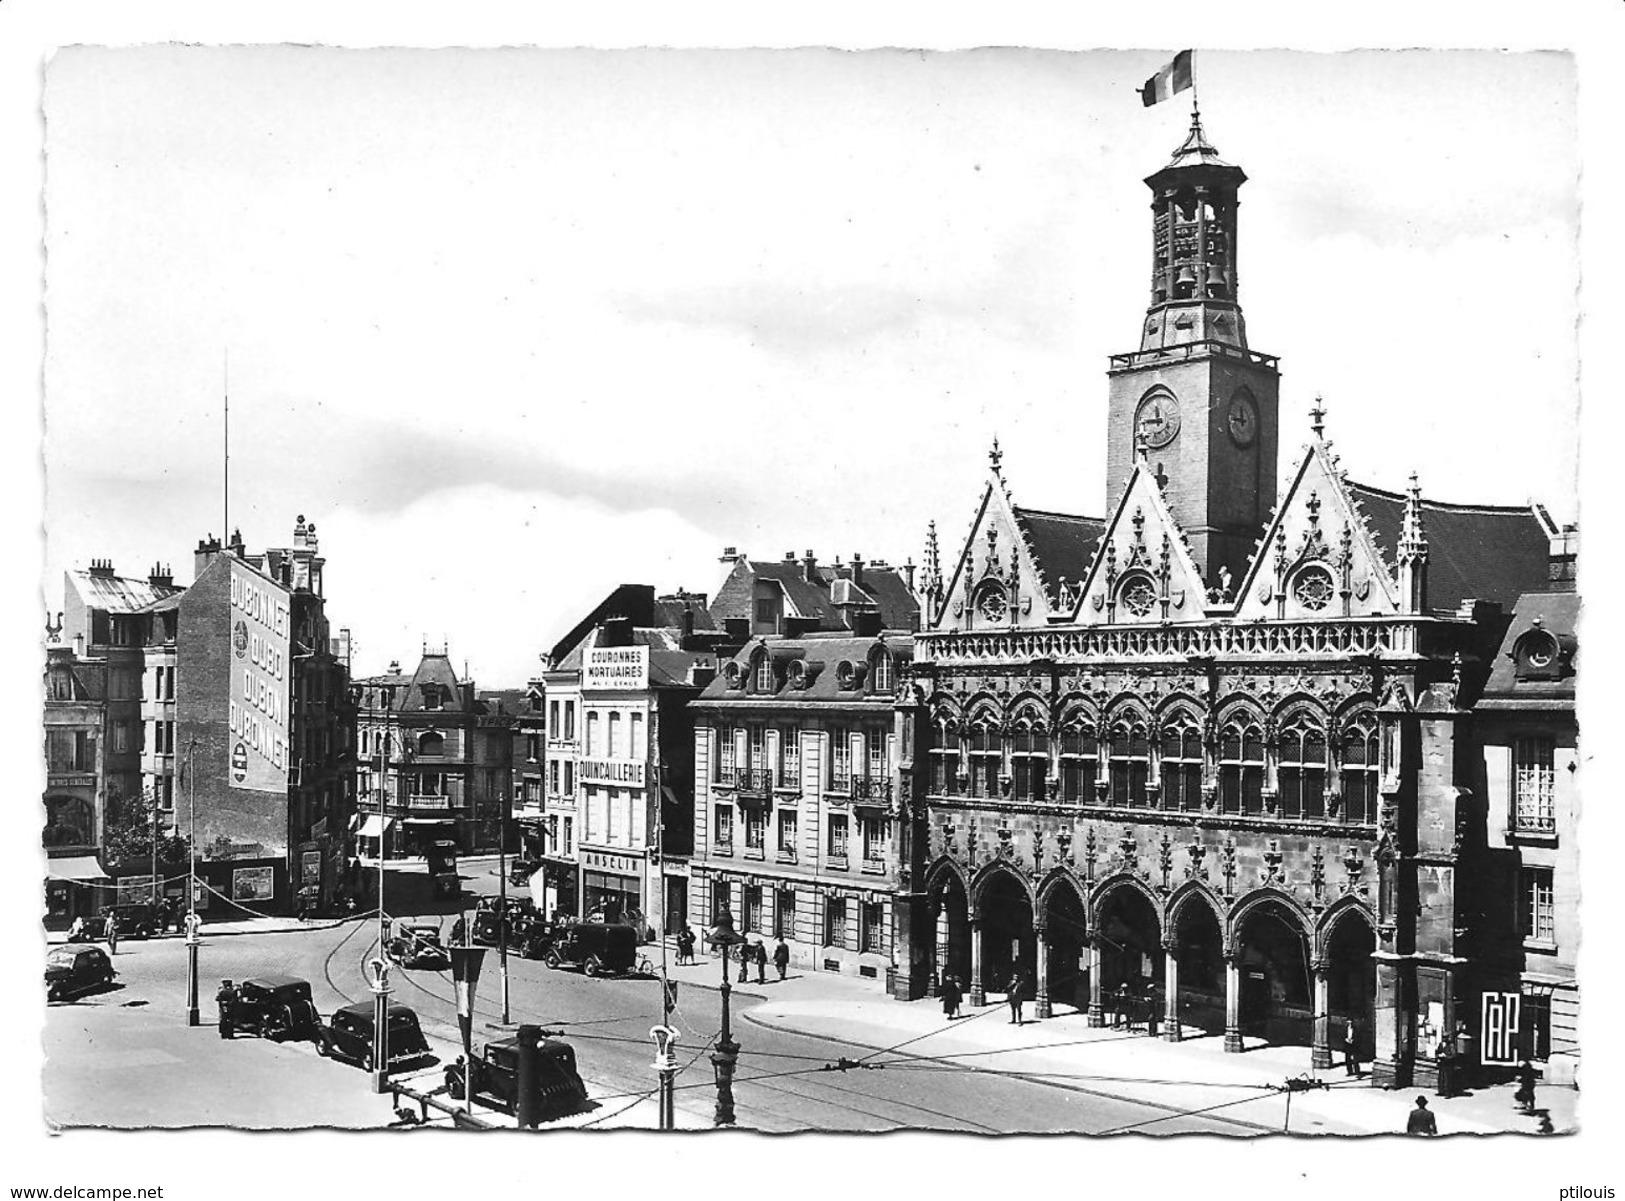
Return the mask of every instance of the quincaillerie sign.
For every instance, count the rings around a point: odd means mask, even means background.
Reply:
[[[578,764],[578,778],[583,783],[603,783],[635,787],[643,787],[645,762],[638,760],[581,759]]]
[[[625,647],[593,647],[588,649],[583,671],[583,690],[640,691],[649,688],[649,648],[645,646]]]

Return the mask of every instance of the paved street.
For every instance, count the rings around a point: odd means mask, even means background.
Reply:
[[[1286,1099],[1269,1087],[1297,1071],[1302,1049],[1223,1057],[1201,1040],[1176,1047],[1110,1031],[1089,1031],[1075,1015],[1011,1030],[1000,1006],[987,1007],[949,1027],[934,1004],[901,1005],[883,998],[872,983],[793,973],[789,982],[738,985],[734,994],[735,1037],[743,1046],[735,1092],[740,1125],[765,1131],[918,1129],[1256,1134],[1283,1129]],[[118,990],[48,1009],[45,1093],[48,1119],[62,1126],[382,1126],[393,1118],[389,1101],[371,1094],[365,1072],[318,1057],[312,1045],[219,1040],[212,1026],[194,1030],[184,1026],[185,950],[179,937],[120,944]],[[659,1021],[659,985],[650,978],[596,979],[513,957],[510,961],[510,1018],[563,1031],[574,1046],[595,1107],[554,1125],[653,1128],[656,1122],[650,1027]],[[376,945],[374,921],[304,925],[289,921],[206,928],[201,960],[205,1022],[219,980],[282,972],[309,979],[320,1012],[369,997],[361,974]],[[717,962],[672,970],[682,984],[674,1025],[679,1029],[678,1127],[709,1129],[716,1090],[706,1052],[720,1022]],[[1354,1133],[1400,1129],[1409,1097],[1342,1087],[1294,1097],[1295,1132]],[[458,1054],[455,1002],[449,973],[396,971],[396,999],[417,1010],[441,1063]],[[400,915],[452,908],[428,903],[421,867],[389,872],[389,908]],[[477,1007],[476,1040],[504,1035],[495,952],[487,956]],[[1445,1131],[1520,1128],[1508,1119],[1489,1126],[1461,1100],[1439,1101]],[[498,883],[481,862],[463,864],[466,888],[493,893]],[[837,1072],[823,1069],[842,1058],[886,1066]],[[439,1066],[408,1074],[426,1088],[440,1084]]]

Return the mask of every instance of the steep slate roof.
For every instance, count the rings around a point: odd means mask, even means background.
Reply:
[[[632,645],[648,646],[650,650],[650,683],[657,687],[691,687],[692,668],[698,664],[710,664],[718,661],[714,651],[681,649],[682,636],[679,628],[639,628],[632,630]],[[593,627],[550,669],[557,672],[578,672],[582,670],[588,648],[596,646],[601,627]]]
[[[682,629],[685,604],[673,596],[655,598],[650,626]],[[702,598],[696,597],[687,603],[686,608],[692,614],[693,628],[696,632],[713,631],[718,628]]]
[[[1422,499],[1423,526],[1428,544],[1428,605],[1434,609],[1455,609],[1464,599],[1480,599],[1510,606],[1519,595],[1546,587],[1548,576],[1549,534],[1530,507],[1450,504]],[[1404,517],[1405,495],[1350,482],[1347,489],[1361,503],[1370,529],[1387,563],[1393,567]]]
[[[1517,600],[1512,620],[1496,653],[1484,691],[1483,707],[1494,708],[1496,699],[1515,698],[1520,701],[1544,700],[1572,706],[1575,696],[1574,663],[1570,662],[1561,678],[1554,680],[1517,680],[1517,666],[1512,657],[1513,649],[1520,638],[1540,623],[1540,628],[1554,636],[1573,651],[1581,603],[1580,595],[1574,592],[1523,593]]]
[[[1013,506],[1012,510],[1030,546],[1037,565],[1051,590],[1057,588],[1062,578],[1074,585],[1080,584],[1087,572],[1108,523],[1103,519],[1023,508]]]
[[[87,570],[71,570],[67,574],[88,608],[105,610],[111,613],[126,614],[136,613],[157,601],[185,590],[180,586],[155,586],[149,580],[94,574]]]
[[[464,710],[462,689],[448,656],[442,653],[430,653],[423,655],[399,708],[401,712],[424,711],[422,685],[431,683],[439,685],[445,698],[442,709],[456,711]]]
[[[842,610],[831,599],[831,583],[838,579],[850,580],[851,568],[816,563],[809,582],[803,560],[747,561],[736,563],[712,604],[712,615],[719,623],[731,618],[753,618],[754,582],[765,581],[776,585],[785,597],[788,615],[818,618],[826,628],[843,628]],[[852,599],[860,604],[869,603],[879,612],[882,626],[894,629],[914,629],[918,619],[919,605],[898,568],[864,565],[862,586],[854,586]]]

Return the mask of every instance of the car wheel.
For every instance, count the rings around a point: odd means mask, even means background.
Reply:
[[[585,971],[588,976],[592,977],[596,977],[600,975],[602,970],[602,960],[595,954],[589,956],[585,964]]]
[[[330,1051],[326,1039],[318,1037],[316,1040],[316,1051],[319,1056],[325,1058],[329,1057]]]
[[[547,967],[555,970],[561,967],[562,961],[559,955],[556,951],[551,950],[544,956],[544,961]]]

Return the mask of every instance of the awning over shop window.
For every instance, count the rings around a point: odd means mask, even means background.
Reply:
[[[48,861],[48,876],[54,879],[84,881],[102,880],[110,878],[94,855],[53,858]]]
[[[377,814],[372,814],[367,816],[358,832],[358,836],[368,838],[376,838],[393,826],[396,818],[383,818]]]
[[[455,819],[445,818],[404,818],[404,824],[408,826],[421,827],[455,827],[456,823]]]

